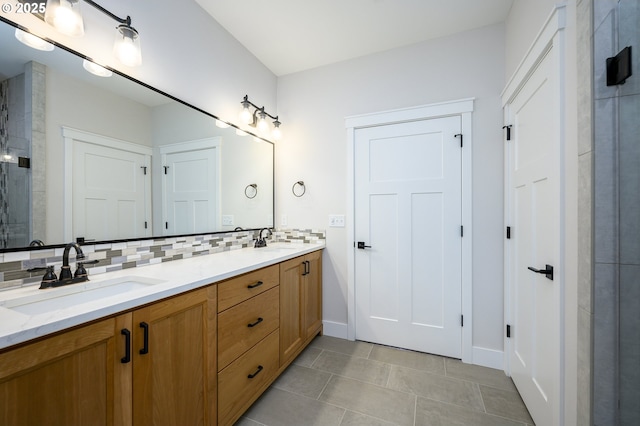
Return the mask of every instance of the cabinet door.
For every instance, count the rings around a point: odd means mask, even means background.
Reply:
[[[116,318],[110,318],[20,347],[0,354],[0,425],[99,425],[130,424],[130,420],[121,424],[122,414],[115,412],[119,401],[130,399],[132,394],[114,396],[114,389],[119,389],[116,393],[128,391],[126,387],[120,391],[121,379],[131,372],[131,364],[122,364],[117,350],[122,339]]]
[[[322,324],[322,251],[317,251],[304,256],[307,263],[307,270],[303,277],[304,313],[304,322],[305,338],[315,335],[319,330]]]
[[[302,274],[304,270],[304,257],[299,257],[280,263],[280,364],[284,365],[303,343],[306,331],[303,322],[303,310],[302,299],[303,295],[302,278]]]
[[[215,425],[216,413],[216,333],[215,286],[205,288],[158,302],[133,312],[134,344],[132,350],[134,359],[133,412],[135,425]]]

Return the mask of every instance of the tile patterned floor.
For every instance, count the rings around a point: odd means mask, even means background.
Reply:
[[[418,426],[435,426],[464,425],[483,426],[533,425],[532,420],[511,379],[499,370],[465,364],[457,360],[362,342],[353,342],[326,336],[315,338],[311,344],[244,415],[235,426],[312,426],[388,426],[395,425]]]

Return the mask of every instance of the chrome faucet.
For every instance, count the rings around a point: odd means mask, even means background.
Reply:
[[[255,248],[267,247],[267,243],[265,239],[263,238],[262,233],[262,232],[266,230],[269,234],[270,235],[272,234],[271,230],[268,228],[262,228],[259,233],[259,237],[256,241],[254,245]]]

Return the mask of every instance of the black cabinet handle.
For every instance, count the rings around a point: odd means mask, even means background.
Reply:
[[[144,330],[143,337],[143,348],[139,350],[139,353],[143,355],[148,354],[149,350],[149,340],[148,342],[149,334],[149,326],[146,322],[142,322],[138,325]]]
[[[533,272],[541,274],[545,274],[546,278],[553,280],[554,271],[553,270],[553,266],[547,264],[546,266],[545,264],[545,269],[537,269],[532,267],[528,267],[528,271],[529,270]]]
[[[125,328],[121,330],[121,334],[126,337],[125,338],[125,356],[121,358],[121,363],[129,363],[131,360],[131,334],[129,330]]]
[[[310,261],[305,261],[306,265],[306,275],[310,274]]]
[[[251,284],[247,286],[248,289],[252,289],[260,286],[264,284],[263,283],[262,281],[258,281],[254,284]]]
[[[249,379],[253,379],[255,377],[263,370],[263,366],[261,365],[259,365],[254,373],[250,374],[247,376]]]
[[[250,329],[251,328],[257,325],[263,321],[263,318],[261,317],[259,317],[256,321],[247,325]]]

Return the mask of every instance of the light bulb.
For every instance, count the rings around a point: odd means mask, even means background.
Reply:
[[[272,124],[274,124],[274,128],[272,132],[272,136],[275,141],[282,139],[282,132],[280,128],[280,122],[277,121],[277,120]]]
[[[242,122],[248,124],[252,122],[252,115],[249,109],[249,105],[248,104],[244,105],[243,104],[243,109],[240,114],[240,118]]]
[[[45,22],[52,26],[61,33],[70,36],[79,37],[84,35],[84,29],[83,20],[80,9],[79,0],[48,0],[45,13]]]
[[[15,36],[19,41],[28,46],[35,49],[43,51],[51,51],[54,49],[54,45],[30,33],[24,31],[16,27]]]
[[[263,132],[267,130],[269,126],[266,120],[266,115],[264,112],[260,112],[259,117],[258,124],[257,122],[257,127],[259,131]]]
[[[127,25],[123,24],[117,27],[116,39],[114,45],[114,54],[119,61],[125,65],[131,67],[139,66],[141,63],[141,53],[139,35],[135,29]]]

